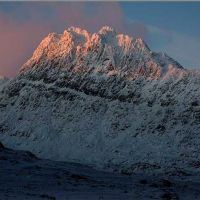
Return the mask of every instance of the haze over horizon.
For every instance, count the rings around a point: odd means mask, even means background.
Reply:
[[[61,33],[70,26],[78,26],[93,32],[98,31],[102,26],[107,25],[112,26],[117,32],[126,33],[134,37],[140,37],[145,40],[152,50],[165,52],[186,68],[200,68],[199,51],[200,53],[200,27],[198,26],[200,18],[200,2],[149,2],[129,2],[123,3],[114,2],[110,3],[102,2],[97,3],[95,2],[39,2],[0,2],[0,41],[1,45],[0,52],[0,75],[11,77],[16,75],[20,67],[31,55],[40,42],[48,33],[53,32]]]

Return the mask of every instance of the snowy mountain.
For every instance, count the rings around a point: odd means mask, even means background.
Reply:
[[[4,86],[0,94],[0,139],[6,146],[18,149],[28,150],[41,157],[56,160],[72,161],[93,166],[100,169],[131,173],[140,171],[150,173],[174,170],[180,172],[186,170],[198,170],[197,166],[200,158],[200,104],[199,100],[200,94],[199,89],[200,75],[185,69],[174,60],[165,54],[152,52],[142,39],[135,39],[127,35],[117,34],[112,28],[105,26],[97,33],[92,34],[79,28],[70,27],[62,34],[49,34],[40,44],[31,57],[22,67],[17,77]]]

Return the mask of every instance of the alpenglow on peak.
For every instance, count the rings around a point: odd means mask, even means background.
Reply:
[[[25,75],[35,79],[48,76],[48,79],[53,74],[54,79],[59,77],[63,73],[83,74],[89,76],[97,76],[101,77],[106,76],[108,77],[113,76],[117,76],[126,79],[132,80],[141,76],[146,78],[157,79],[167,75],[169,71],[174,75],[182,73],[184,71],[180,64],[165,54],[156,53],[151,51],[145,42],[140,38],[134,38],[125,34],[118,34],[112,27],[104,26],[96,33],[91,33],[79,27],[70,27],[61,34],[52,33],[42,40],[30,59],[21,67],[20,73],[23,77]]]

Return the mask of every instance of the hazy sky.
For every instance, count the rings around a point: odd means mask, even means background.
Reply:
[[[11,76],[15,76],[20,67],[30,56],[41,40],[50,32],[56,32],[61,33],[70,26],[79,26],[93,32],[97,31],[104,25],[109,25],[115,28],[117,32],[122,32],[127,33],[135,37],[141,37],[145,40],[152,50],[165,52],[170,56],[174,58],[185,67],[190,68],[200,68],[200,2],[127,2],[113,3],[101,2],[98,3],[92,2],[83,3],[73,2],[0,2],[0,75]]]

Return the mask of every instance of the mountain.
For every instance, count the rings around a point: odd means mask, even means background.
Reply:
[[[4,86],[0,93],[0,139],[6,146],[18,149],[28,150],[43,158],[49,158],[55,160],[62,160],[90,165],[96,168],[126,173],[143,172],[149,173],[174,171],[178,173],[198,170],[200,155],[200,104],[199,100],[200,94],[199,88],[200,78],[199,74],[185,69],[177,62],[165,54],[152,52],[145,42],[141,39],[135,39],[127,35],[117,34],[112,28],[105,26],[97,33],[92,34],[79,28],[71,27],[62,34],[51,33],[41,42],[31,58],[22,66],[18,75]]]

